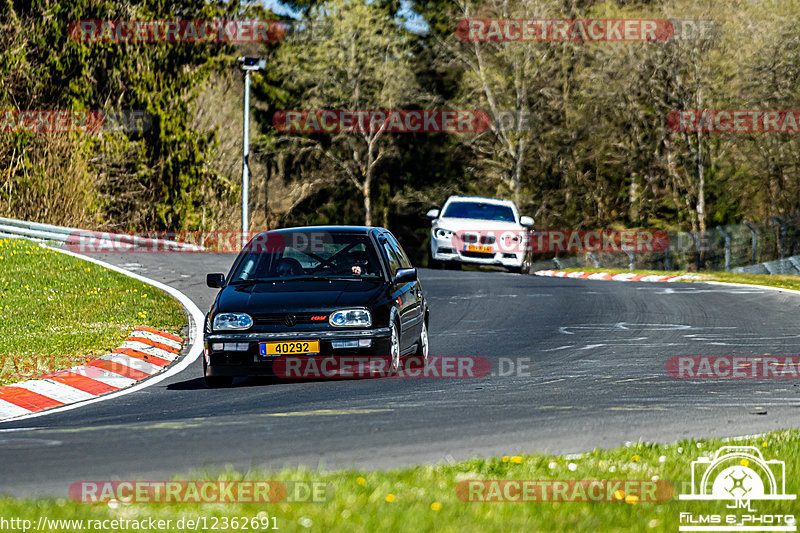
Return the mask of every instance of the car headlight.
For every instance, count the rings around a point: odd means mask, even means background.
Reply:
[[[249,314],[242,313],[220,313],[215,316],[213,323],[213,330],[242,330],[250,328],[253,324],[253,321]]]
[[[344,309],[332,313],[329,318],[329,322],[332,326],[339,327],[367,327],[371,326],[371,315],[369,311],[364,309]]]
[[[453,237],[454,232],[441,228],[437,228],[435,231],[435,235],[437,238],[444,239],[449,239]]]

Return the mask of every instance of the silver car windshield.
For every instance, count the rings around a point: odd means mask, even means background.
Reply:
[[[447,208],[443,216],[453,218],[475,219],[497,221],[512,222],[516,222],[513,210],[507,206],[487,203],[459,201],[450,203]]]

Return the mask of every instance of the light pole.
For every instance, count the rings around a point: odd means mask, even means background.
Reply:
[[[250,80],[250,72],[264,70],[266,66],[266,60],[253,57],[239,57],[238,61],[244,73],[244,83],[245,90],[244,94],[243,127],[243,153],[242,176],[242,233],[241,237],[242,241],[242,248],[247,243],[249,227],[248,221],[249,183],[249,106]]]

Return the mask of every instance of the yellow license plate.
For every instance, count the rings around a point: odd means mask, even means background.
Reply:
[[[469,252],[492,253],[493,253],[492,246],[488,245],[466,245],[466,251]]]
[[[260,344],[260,352],[262,356],[300,355],[312,353],[319,353],[320,349],[320,342],[317,340],[300,340],[296,341],[276,342],[265,342]]]

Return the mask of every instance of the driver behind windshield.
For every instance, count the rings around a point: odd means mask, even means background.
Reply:
[[[374,273],[371,271],[369,257],[366,251],[360,250],[344,253],[337,259],[337,271],[340,273],[349,273],[360,276]]]
[[[366,235],[346,234],[327,234],[322,238],[313,239],[299,233],[282,233],[278,238],[271,237],[267,247],[263,246],[246,255],[237,267],[231,282],[250,282],[264,280],[289,279],[310,276],[316,277],[337,276],[375,277],[380,276],[381,272],[374,246]]]

